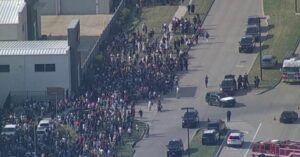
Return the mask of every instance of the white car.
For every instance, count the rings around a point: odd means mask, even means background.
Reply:
[[[240,132],[231,132],[227,138],[227,146],[233,146],[242,147],[242,146],[244,142],[244,137],[242,133]]]
[[[6,124],[2,130],[1,135],[3,135],[12,136],[16,134],[17,126],[16,124],[7,124],[7,126]]]

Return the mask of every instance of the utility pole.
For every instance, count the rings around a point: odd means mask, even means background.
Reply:
[[[261,35],[261,19],[260,16],[258,22],[259,20],[259,49],[260,55],[259,53],[260,59],[260,79],[263,80],[262,69],[262,50]]]
[[[190,145],[189,132],[189,125],[187,128],[188,144],[188,148],[187,150],[188,154],[188,157],[190,157]],[[181,108],[181,110],[186,110],[186,112],[189,112],[189,110],[194,110],[194,108],[192,107],[183,107],[185,108]]]

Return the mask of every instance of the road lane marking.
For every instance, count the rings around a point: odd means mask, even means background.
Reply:
[[[262,123],[261,121],[256,131],[250,144],[249,147],[244,155],[244,157],[247,157],[248,154],[250,149],[251,149],[253,143],[255,139],[262,124]]]

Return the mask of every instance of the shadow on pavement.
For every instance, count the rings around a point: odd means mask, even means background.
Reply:
[[[237,102],[234,107],[231,108],[237,108],[246,107],[246,105],[242,103],[239,103]]]

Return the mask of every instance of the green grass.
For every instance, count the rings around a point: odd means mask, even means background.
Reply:
[[[195,4],[195,14],[199,14],[201,17],[201,19],[203,19],[210,6],[210,4],[214,1],[212,0],[193,0],[192,3],[193,4]],[[185,17],[190,18],[191,18],[195,15],[191,14],[189,15],[187,12]]]
[[[131,136],[125,135],[123,137],[123,144],[117,147],[117,156],[120,157],[131,157],[134,151],[134,148],[132,147],[133,143],[139,139],[141,139],[140,138],[146,127],[145,123],[139,122],[140,121],[135,121],[133,125],[134,126],[132,130],[132,134]],[[135,128],[136,123],[139,127],[138,126],[139,130],[138,132]]]
[[[264,0],[264,7],[265,15],[270,16],[268,22],[271,27],[269,30],[269,34],[272,36],[268,40],[264,41],[264,45],[267,45],[268,48],[264,49],[262,54],[271,54],[277,56],[279,62],[282,63],[284,56],[296,46],[296,42],[300,35],[300,16],[295,16],[295,0]],[[280,73],[279,69],[274,69],[270,70],[263,70],[263,80],[261,83],[261,87],[269,87],[273,85],[280,80]],[[259,58],[258,56],[251,70],[249,75],[252,82],[253,82],[253,77],[257,75],[260,76],[259,63]]]
[[[143,8],[139,23],[138,22],[137,29],[139,29],[141,33],[142,29],[142,25],[144,22],[147,26],[149,32],[153,27],[155,34],[155,36],[160,36],[162,35],[161,31],[161,27],[164,22],[165,22],[168,24],[170,23],[175,13],[178,8],[178,6],[164,5],[162,6],[151,6]]]
[[[198,131],[194,137],[193,138],[190,144],[190,153],[191,157],[214,157],[216,153],[219,148],[219,146],[205,146],[201,144],[201,139],[202,131]],[[185,151],[184,156],[186,157],[188,156],[187,151]]]
[[[300,0],[296,0],[297,2],[297,13],[300,13]]]

